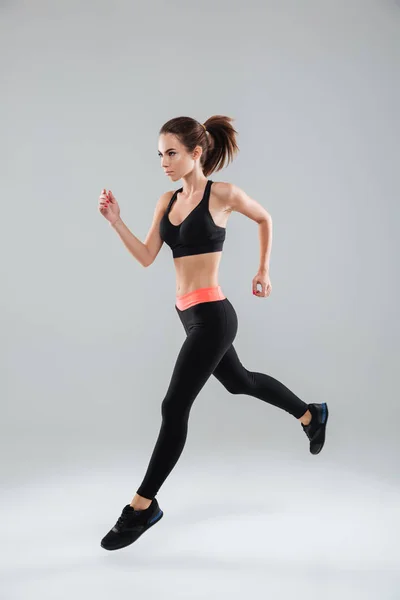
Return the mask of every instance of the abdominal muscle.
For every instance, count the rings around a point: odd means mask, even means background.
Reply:
[[[219,285],[218,280],[219,265],[221,260],[222,251],[182,257],[174,259],[176,274],[176,295],[179,296],[186,294],[200,288],[211,287],[216,287]]]

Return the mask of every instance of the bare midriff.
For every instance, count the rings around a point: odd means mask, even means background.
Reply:
[[[192,305],[200,302],[224,299],[225,297],[218,283],[218,273],[222,252],[214,252],[210,253],[176,258],[174,261],[176,272],[176,303],[177,307],[184,306]]]

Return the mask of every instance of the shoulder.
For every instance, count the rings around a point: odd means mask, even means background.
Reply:
[[[176,191],[177,190],[171,190],[173,191],[168,191],[163,193],[159,198],[156,204],[155,211],[158,212],[164,212],[167,208],[169,203]]]
[[[211,190],[221,207],[225,209],[232,209],[233,201],[235,195],[239,189],[234,184],[227,182],[213,182]]]
[[[214,191],[224,209],[228,211],[235,211],[240,213],[259,223],[263,220],[272,218],[264,206],[248,195],[245,191],[235,184],[223,182],[217,182]]]
[[[233,184],[227,182],[215,181],[214,181],[211,189],[213,193],[217,196],[221,198],[224,198],[228,197],[231,192],[231,191]]]
[[[165,192],[160,196],[159,201],[160,204],[166,203],[167,205],[173,196],[178,190],[171,190],[166,192]]]

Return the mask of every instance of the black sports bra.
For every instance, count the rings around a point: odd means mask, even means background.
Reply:
[[[226,229],[216,225],[209,211],[209,198],[212,181],[208,179],[203,196],[200,202],[179,225],[173,225],[170,221],[168,216],[172,206],[178,194],[184,188],[176,189],[161,220],[159,229],[161,237],[172,250],[173,258],[191,255],[222,251],[226,233]]]

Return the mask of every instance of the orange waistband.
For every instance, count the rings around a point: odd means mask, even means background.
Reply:
[[[207,302],[211,301],[222,300],[226,298],[222,291],[220,286],[214,286],[216,287],[199,288],[193,291],[186,294],[180,296],[176,296],[176,305],[179,310],[184,310],[196,304],[203,302]]]

